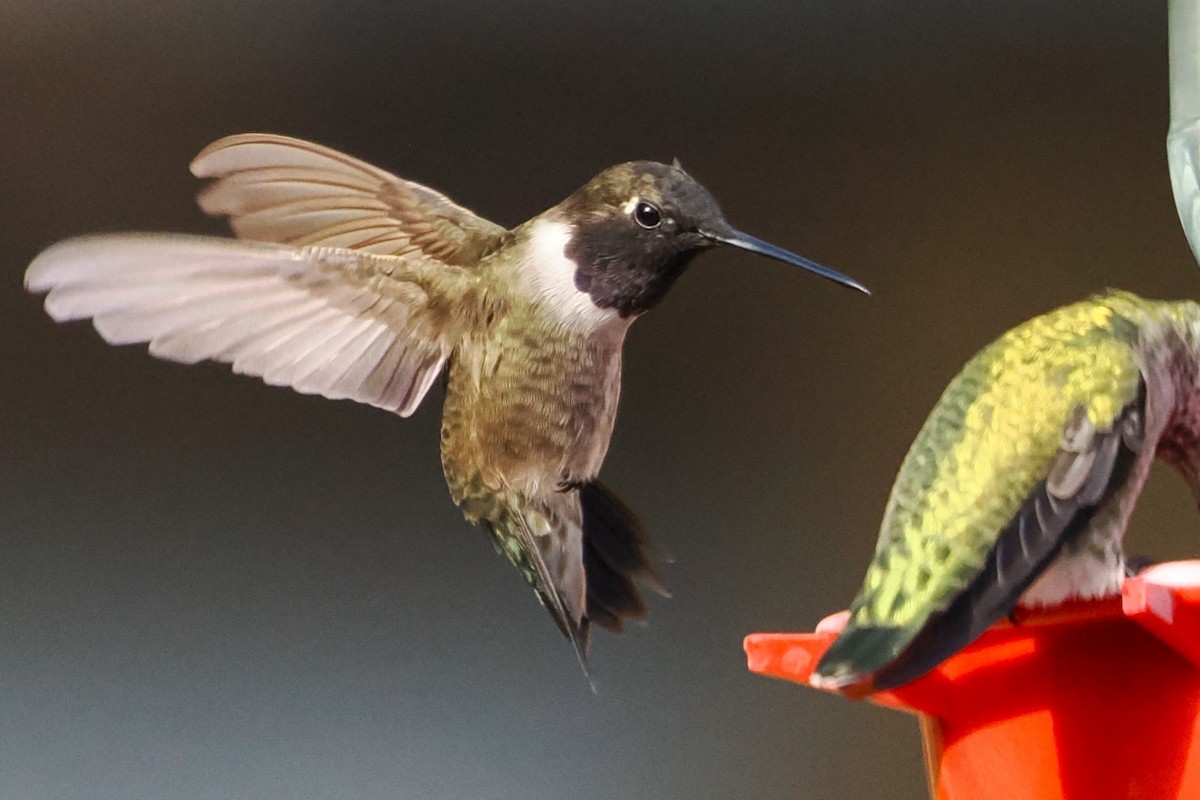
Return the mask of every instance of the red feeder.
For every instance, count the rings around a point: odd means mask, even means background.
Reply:
[[[972,645],[910,684],[868,696],[870,702],[919,714],[931,791],[937,800],[1104,800],[1200,798],[1200,560],[1157,565],[1124,583],[1121,597],[1019,614],[1016,623],[998,623]],[[812,670],[846,621],[845,612],[826,618],[812,634],[750,634],[744,644],[750,671],[807,684]]]

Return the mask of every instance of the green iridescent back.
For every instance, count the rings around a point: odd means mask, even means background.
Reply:
[[[1160,313],[1160,305],[1120,292],[1059,308],[1009,331],[974,357],[947,388],[915,440],[900,469],[884,517],[876,554],[852,610],[854,624],[896,627],[919,625],[931,612],[941,609],[979,570],[997,534],[1013,517],[1031,492],[1046,477],[1075,408],[1083,407],[1091,423],[1101,430],[1112,425],[1123,407],[1137,395],[1140,373],[1134,350],[1143,321]]]

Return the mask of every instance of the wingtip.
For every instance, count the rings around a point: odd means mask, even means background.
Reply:
[[[45,248],[31,261],[24,274],[23,284],[26,291],[35,294],[40,294],[50,291],[62,277],[60,273],[63,266],[76,260],[80,250],[92,245],[104,237],[100,235],[86,235],[62,240]]]
[[[215,217],[232,216],[237,209],[228,207],[220,202],[221,196],[219,189],[221,183],[218,179],[203,186],[196,194],[195,199],[197,205],[205,215]],[[193,175],[201,179],[219,178],[220,174],[216,171],[208,172],[198,172],[193,168]]]
[[[23,287],[26,292],[37,294],[44,293],[51,288],[46,273],[50,270],[53,257],[52,251],[60,245],[53,245],[37,255],[26,269],[23,278]]]
[[[205,179],[213,176],[206,169],[205,164],[212,145],[210,145],[198,153],[189,164],[189,172],[195,177],[201,179]]]
[[[874,681],[874,677],[870,675],[848,680],[843,680],[836,678],[830,678],[814,673],[809,680],[809,685],[818,690],[834,693],[851,700],[860,700],[878,691]]]
[[[588,658],[588,652],[590,640],[590,624],[588,619],[585,615],[578,623],[571,622],[568,626],[560,626],[564,635],[570,641],[582,672],[593,694],[597,694],[597,687],[591,674]]]
[[[189,170],[193,176],[203,179],[219,177],[227,172],[227,165],[223,165],[214,156],[233,147],[248,144],[294,144],[301,141],[292,137],[261,132],[248,132],[222,137],[210,143],[200,150],[189,164]]]
[[[641,582],[648,588],[659,596],[665,599],[673,599],[673,594],[662,582],[656,574],[641,577]]]
[[[874,676],[870,674],[864,675],[854,672],[850,666],[842,662],[830,667],[821,662],[810,676],[808,681],[809,685],[816,689],[836,693],[854,699],[858,699],[874,691]]]
[[[881,678],[895,668],[898,658],[912,639],[911,632],[903,628],[878,626],[857,626],[849,619],[832,644],[825,652],[810,676],[809,683],[815,688],[835,692],[850,697],[860,697],[887,686],[881,685]]]
[[[247,134],[236,134],[218,139],[205,146],[193,158],[189,164],[189,170],[194,177],[204,179],[218,176],[220,170],[214,169],[212,156],[216,153],[225,149],[230,146],[238,143]]]

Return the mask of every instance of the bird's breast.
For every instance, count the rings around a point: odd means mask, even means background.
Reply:
[[[596,476],[606,453],[613,426],[619,392],[623,331],[588,335],[544,323],[536,308],[517,308],[486,330],[468,339],[454,352],[449,373],[442,429],[443,465],[457,503],[473,492],[512,490],[528,496]]]

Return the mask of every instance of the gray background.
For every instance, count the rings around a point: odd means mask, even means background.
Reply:
[[[48,798],[859,798],[924,796],[915,720],[748,674],[739,642],[751,630],[804,630],[851,599],[863,571],[896,466],[943,385],[975,350],[1020,320],[1110,285],[1162,297],[1196,297],[1200,278],[1175,218],[1163,150],[1167,118],[1165,8],[1150,2],[610,2],[591,8],[545,1],[458,4],[387,1],[7,0],[0,7],[0,364],[0,798]],[[632,329],[622,409],[604,477],[636,507],[675,561],[663,571],[675,599],[653,601],[650,625],[593,641],[594,697],[564,643],[519,577],[451,507],[437,464],[438,396],[408,422],[371,409],[268,388],[216,366],[182,367],[105,345],[87,325],[54,326],[20,287],[24,266],[43,246],[76,233],[127,229],[222,232],[195,209],[187,161],[212,138],[252,129],[314,138],[437,188],[510,226],[551,205],[610,162],[677,157],[714,192],[738,226],[852,274],[876,290],[868,299],[742,253],[702,257],[664,305]],[[1195,551],[1196,514],[1180,480],[1159,470],[1133,522],[1132,549],[1164,557]]]

